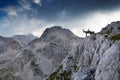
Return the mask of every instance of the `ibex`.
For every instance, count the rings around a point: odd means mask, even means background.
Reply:
[[[86,33],[86,38],[88,33],[89,34],[92,35],[90,34],[95,34],[95,32],[94,31],[90,31],[88,28],[88,31],[84,31],[84,30],[83,28],[83,32]]]

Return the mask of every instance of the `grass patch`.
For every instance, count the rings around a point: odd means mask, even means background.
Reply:
[[[120,40],[120,34],[116,34],[111,36],[111,40]]]

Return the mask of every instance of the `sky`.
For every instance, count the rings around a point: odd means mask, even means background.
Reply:
[[[20,35],[24,35],[32,33],[34,35],[40,37],[44,30],[47,28],[54,26],[61,26],[64,28],[70,29],[72,32],[78,36],[82,37],[86,35],[82,32],[83,28],[85,30],[91,29],[90,30],[97,32],[99,32],[101,29],[109,24],[114,21],[120,21],[120,0],[0,0],[0,35],[3,36],[11,36],[19,34]]]

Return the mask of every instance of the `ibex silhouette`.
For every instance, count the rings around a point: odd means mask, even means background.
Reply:
[[[95,32],[94,31],[90,31],[88,28],[88,31],[84,31],[84,30],[83,28],[83,32],[86,33],[86,38],[88,33],[89,34],[92,35],[90,34],[95,34]]]

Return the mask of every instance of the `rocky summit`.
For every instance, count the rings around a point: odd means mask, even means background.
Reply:
[[[21,46],[21,45],[18,40],[17,40],[10,38],[0,37],[0,80],[120,80],[120,29],[119,31],[120,26],[120,22],[118,21],[119,22],[114,22],[108,25],[99,32],[88,36],[84,38],[77,37],[77,36],[73,34],[70,30],[66,29],[63,28],[59,26],[55,26],[50,28],[48,28],[43,32],[42,36],[31,41],[25,46]]]

